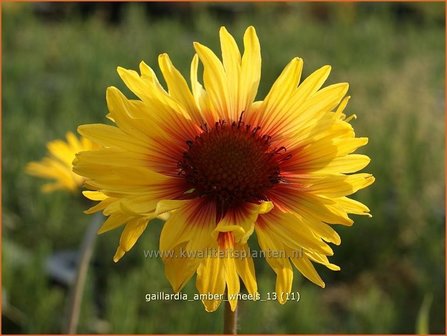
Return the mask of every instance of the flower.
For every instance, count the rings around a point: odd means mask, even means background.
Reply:
[[[347,214],[369,215],[368,207],[346,196],[373,183],[373,176],[365,173],[353,174],[371,162],[367,156],[351,153],[367,143],[367,138],[357,138],[351,125],[343,112],[347,104],[348,83],[340,83],[321,88],[330,71],[330,65],[320,68],[299,84],[303,61],[295,57],[283,70],[263,101],[255,101],[261,73],[260,45],[254,28],[249,26],[244,35],[244,52],[242,56],[233,38],[223,26],[220,30],[222,61],[206,46],[194,42],[195,53],[191,65],[191,90],[166,53],[159,56],[159,65],[167,86],[167,92],[160,84],[152,69],[144,63],[140,63],[141,74],[118,67],[118,74],[139,99],[128,99],[115,87],[108,87],[106,97],[111,119],[117,126],[101,124],[83,125],[77,129],[84,136],[103,145],[103,149],[78,153],[73,170],[89,179],[87,197],[102,201],[89,211],[102,211],[109,217],[100,230],[104,232],[125,225],[114,260],[119,260],[135,243],[151,219],[161,215],[166,216],[160,239],[160,253],[165,265],[165,274],[176,292],[196,273],[196,285],[207,311],[217,310],[226,289],[232,310],[236,308],[241,279],[250,294],[256,295],[257,289],[253,259],[248,244],[249,239],[255,232],[266,259],[277,275],[276,287],[278,302],[284,303],[291,288],[293,273],[291,263],[306,277],[318,285],[325,286],[311,262],[320,263],[335,271],[340,268],[327,260],[333,253],[328,243],[340,244],[340,238],[331,224],[353,225]],[[203,65],[203,87],[198,80],[199,58]]]
[[[26,172],[31,175],[54,180],[54,182],[43,185],[41,190],[44,192],[49,192],[60,189],[74,192],[78,191],[80,187],[84,182],[84,178],[76,174],[72,170],[72,162],[77,152],[91,150],[98,147],[94,143],[87,139],[82,137],[79,139],[71,132],[66,132],[66,141],[62,140],[56,140],[50,141],[47,145],[49,155],[38,162],[29,162],[26,167]]]

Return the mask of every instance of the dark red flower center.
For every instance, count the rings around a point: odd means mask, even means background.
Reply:
[[[218,218],[224,215],[228,209],[240,206],[246,202],[257,202],[268,199],[265,194],[271,187],[280,182],[280,163],[284,158],[285,147],[271,149],[271,138],[267,135],[260,134],[261,128],[243,124],[242,114],[240,120],[229,124],[224,121],[216,122],[214,128],[202,127],[203,132],[193,140],[187,142],[189,148],[183,153],[183,157],[179,164],[180,171],[193,191],[192,194],[197,197],[206,197],[216,202]]]

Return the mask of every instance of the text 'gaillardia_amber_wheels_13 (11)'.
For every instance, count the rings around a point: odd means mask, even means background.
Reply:
[[[231,310],[236,309],[241,279],[250,295],[258,292],[253,259],[249,252],[250,238],[255,235],[267,261],[276,274],[276,293],[281,294],[291,292],[294,265],[302,275],[321,287],[325,286],[312,263],[320,263],[332,270],[341,269],[327,259],[334,253],[328,243],[340,244],[341,240],[331,224],[353,225],[349,214],[370,216],[368,206],[346,197],[374,183],[374,177],[367,173],[356,173],[370,163],[369,156],[352,153],[369,142],[366,137],[357,137],[344,111],[349,99],[347,82],[322,87],[332,68],[326,64],[299,83],[304,61],[296,57],[288,63],[263,100],[255,100],[261,76],[261,59],[260,44],[254,27],[247,27],[243,39],[244,51],[242,56],[235,40],[224,26],[219,31],[222,56],[222,61],[208,47],[194,42],[195,54],[191,62],[190,85],[174,66],[167,54],[161,54],[158,59],[160,69],[167,84],[167,91],[159,82],[153,70],[145,62],[140,62],[140,73],[118,67],[118,74],[138,99],[129,99],[114,87],[107,88],[108,117],[115,125],[99,124],[80,125],[78,130],[81,135],[101,145],[101,149],[79,152],[74,162],[74,172],[86,178],[84,195],[98,203],[86,213],[101,211],[108,217],[100,229],[100,233],[124,226],[114,260],[118,260],[133,247],[151,219],[160,217],[166,220],[161,231],[159,250],[164,263],[165,273],[176,293],[196,274],[196,289],[202,294],[228,294]],[[221,303],[221,296],[211,296],[203,300],[206,311],[215,311]],[[198,79],[199,60],[203,66],[203,86]],[[277,295],[278,302],[285,303],[285,295]],[[217,254],[198,254],[212,249]],[[272,251],[287,252],[273,255]]]

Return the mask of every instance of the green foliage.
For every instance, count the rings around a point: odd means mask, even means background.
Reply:
[[[419,311],[416,323],[416,329],[418,334],[421,335],[425,335],[429,334],[429,315],[430,307],[432,303],[433,299],[433,295],[426,294],[425,296],[422,304]]]
[[[191,4],[191,16],[146,17],[140,4],[127,5],[122,24],[113,26],[95,15],[85,20],[74,14],[49,22],[32,14],[32,4],[11,3],[3,7],[3,97],[3,289],[7,294],[9,305],[22,314],[16,321],[7,314],[3,332],[40,333],[60,333],[68,291],[49,282],[43,266],[46,257],[58,250],[78,248],[90,218],[81,212],[89,205],[75,196],[62,193],[41,194],[42,181],[24,174],[26,162],[39,159],[45,154],[47,141],[63,137],[67,130],[75,131],[78,124],[106,121],[105,88],[114,85],[132,97],[115,72],[117,66],[136,69],[142,59],[157,72],[157,55],[168,52],[174,63],[187,78],[193,53],[192,42],[199,41],[219,52],[218,28],[225,24],[241,46],[242,31],[249,25],[255,25],[261,41],[263,60],[262,81],[258,98],[262,98],[282,69],[293,56],[305,59],[304,75],[327,63],[334,67],[328,83],[349,81],[351,99],[347,113],[359,117],[353,123],[358,136],[369,136],[369,144],[362,151],[373,159],[366,171],[375,174],[376,184],[355,196],[370,207],[374,218],[356,218],[353,228],[336,227],[343,240],[331,260],[342,267],[341,273],[318,268],[328,287],[322,290],[296,274],[294,288],[300,292],[302,300],[281,305],[276,302],[241,302],[240,331],[244,333],[413,333],[419,315],[419,331],[443,334],[444,328],[444,156],[444,22],[438,17],[445,4],[427,3],[410,6],[417,19],[395,17],[392,4],[307,4],[303,3],[251,4]],[[145,302],[145,293],[171,292],[160,259],[144,259],[143,249],[157,249],[161,223],[153,222],[133,249],[117,265],[111,260],[119,238],[119,231],[99,236],[84,298],[79,333],[219,333],[222,328],[222,309],[213,314],[205,312],[200,302],[167,301]],[[261,294],[274,290],[274,274],[262,260],[256,260],[258,282]],[[196,292],[193,278],[184,290],[191,296]],[[433,293],[434,300],[428,310],[424,300],[426,293]]]

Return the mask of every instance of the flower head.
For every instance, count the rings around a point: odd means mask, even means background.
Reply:
[[[71,132],[66,132],[66,141],[62,140],[53,140],[47,144],[48,156],[37,162],[29,162],[26,168],[26,172],[31,175],[53,180],[53,182],[42,186],[42,191],[49,192],[60,189],[75,192],[79,189],[85,179],[72,171],[72,161],[74,160],[76,152],[91,150],[97,148],[97,145],[87,139],[82,137],[79,139]]]
[[[125,225],[115,259],[121,258],[135,243],[146,227],[149,219],[162,215],[167,217],[160,238],[160,248],[165,267],[165,273],[176,292],[195,274],[197,286],[207,310],[214,311],[221,302],[220,294],[227,290],[232,309],[236,308],[241,278],[250,294],[257,293],[254,265],[248,244],[249,239],[255,232],[267,262],[277,274],[276,288],[279,302],[284,303],[291,288],[293,275],[292,264],[306,277],[320,286],[325,286],[311,262],[317,262],[337,271],[339,267],[330,263],[327,257],[334,253],[327,243],[340,244],[340,238],[331,224],[353,225],[347,214],[369,215],[368,207],[346,196],[373,183],[374,179],[370,174],[356,173],[371,161],[367,156],[351,153],[367,143],[367,138],[357,138],[343,111],[349,99],[346,95],[348,84],[340,83],[321,88],[330,71],[330,66],[323,66],[300,83],[303,61],[297,57],[287,65],[263,100],[255,102],[261,73],[260,43],[252,26],[244,34],[244,52],[242,56],[234,39],[224,27],[220,31],[222,62],[209,48],[194,42],[195,53],[191,65],[191,89],[165,53],[159,56],[159,65],[167,86],[167,91],[160,84],[152,69],[142,62],[139,72],[118,68],[118,74],[139,99],[130,100],[114,87],[107,88],[108,116],[117,126],[100,124],[79,126],[79,133],[105,146],[99,150],[79,153],[74,163],[75,172],[88,178],[91,191],[86,193],[89,198],[102,201],[89,211],[102,211],[109,217],[99,231],[103,232]],[[203,87],[198,80],[199,59],[203,65]]]

